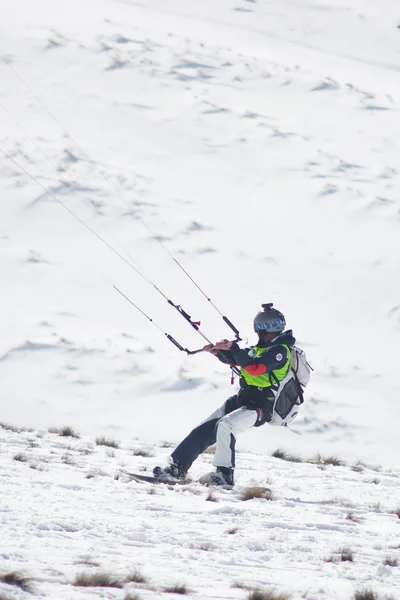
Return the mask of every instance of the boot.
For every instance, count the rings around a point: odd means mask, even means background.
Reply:
[[[182,479],[185,477],[186,473],[180,464],[175,461],[174,460],[171,464],[163,468],[159,466],[154,467],[153,472],[154,478],[162,480],[171,480]]]
[[[234,471],[232,468],[224,467],[217,467],[215,473],[211,473],[211,484],[224,487],[234,488]]]

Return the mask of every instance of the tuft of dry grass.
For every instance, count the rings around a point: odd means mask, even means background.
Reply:
[[[59,428],[55,427],[51,427],[48,429],[49,433],[53,433],[63,437],[70,437],[78,439],[80,436],[72,427],[68,426],[66,426]]]
[[[134,583],[143,584],[147,583],[147,578],[143,575],[137,570],[135,570],[135,571],[131,573],[124,579],[124,583]]]
[[[272,491],[268,488],[255,486],[249,486],[243,491],[240,497],[241,500],[244,501],[250,500],[256,498],[261,498],[267,500],[271,500],[273,499],[272,495]]]
[[[1,574],[0,575],[0,582],[17,587],[24,591],[33,593],[32,579],[26,575],[20,572],[15,571],[11,571]]]
[[[117,449],[119,448],[119,443],[116,441],[112,439],[103,436],[96,438],[95,443],[99,446],[105,446]]]
[[[327,502],[327,504],[342,506],[346,508],[354,508],[354,505],[348,500],[344,498],[336,497]]]
[[[272,591],[254,590],[250,592],[249,591],[248,600],[289,600],[290,596],[284,593],[276,593]]]
[[[215,454],[216,446],[215,444],[210,446],[202,453],[205,454]]]
[[[140,596],[135,593],[129,592],[127,592],[123,599],[124,600],[140,600]]]
[[[10,431],[14,433],[32,432],[34,430],[33,429],[25,427],[18,427],[7,423],[1,422],[0,423],[0,428],[4,430]]]
[[[349,511],[346,517],[346,520],[349,520],[353,522],[358,524],[362,523],[362,519],[361,518],[356,516],[353,512]]]
[[[133,449],[133,456],[148,457],[152,457],[154,456],[154,452],[150,449],[143,448]]]
[[[101,572],[93,573],[83,572],[78,574],[77,574],[73,585],[78,587],[101,587],[122,588],[123,586],[120,578],[116,576],[109,574],[105,572]]]
[[[326,562],[330,562],[334,563],[341,562],[353,562],[354,560],[354,554],[352,550],[350,548],[344,547],[335,553],[329,558],[324,561]]]
[[[392,556],[387,556],[384,561],[383,564],[387,566],[396,567],[399,565],[399,562],[397,558]]]
[[[241,583],[240,581],[236,581],[230,586],[238,590],[246,590],[250,592],[255,590],[253,585],[247,585],[247,583]]]
[[[211,490],[206,498],[206,501],[213,502],[217,502],[219,501],[217,497],[215,496],[214,495],[212,491]]]
[[[21,462],[27,462],[29,460],[27,456],[26,455],[22,453],[17,453],[13,458],[13,460]]]
[[[189,594],[189,591],[185,584],[175,584],[175,585],[165,588],[162,590],[166,593],[170,593],[184,595]]]
[[[251,586],[237,581],[233,583],[231,587],[237,589],[241,589],[249,591],[254,591],[254,586]]]
[[[61,458],[62,463],[73,466],[74,465],[76,464],[71,454],[67,453],[65,453]]]
[[[370,589],[363,589],[356,591],[354,595],[354,600],[379,600],[379,596],[374,592]]]
[[[324,466],[328,465],[337,466],[345,466],[345,462],[338,458],[339,457],[332,456],[324,457],[319,454],[317,454],[317,455],[313,461],[315,464],[324,465]]]
[[[174,448],[175,446],[175,444],[171,442],[167,441],[165,441],[161,443],[160,447],[165,449],[168,448]]]
[[[285,450],[281,449],[277,449],[270,455],[273,457],[290,462],[298,463],[305,462],[304,459],[296,455],[288,453]]]
[[[343,562],[353,562],[354,560],[354,555],[353,551],[349,548],[345,547],[339,550],[340,560]]]
[[[87,456],[93,454],[93,453],[90,449],[86,448],[79,448],[78,451],[81,454],[85,456]]]
[[[360,461],[356,461],[358,462],[351,466],[351,470],[355,472],[362,473],[363,473],[366,467],[366,465]]]

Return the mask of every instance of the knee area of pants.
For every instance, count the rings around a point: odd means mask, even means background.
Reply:
[[[217,427],[217,431],[226,430],[231,430],[231,425],[228,420],[222,419],[221,419],[218,424]]]

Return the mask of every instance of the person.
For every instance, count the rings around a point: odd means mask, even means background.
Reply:
[[[234,486],[235,448],[237,434],[241,433],[253,427],[258,427],[271,422],[275,396],[273,392],[277,384],[285,378],[291,367],[291,350],[296,342],[291,330],[285,331],[286,323],[284,315],[270,303],[262,305],[262,311],[258,312],[253,321],[253,328],[258,337],[257,344],[248,348],[240,349],[237,343],[224,339],[214,344],[205,345],[204,350],[216,356],[221,362],[239,367],[240,371],[239,380],[239,392],[229,398],[214,412],[192,431],[175,449],[171,455],[171,463],[164,468],[157,466],[153,469],[154,477],[165,480],[184,478],[192,463],[210,446],[216,443],[216,447],[213,464],[217,469],[210,476],[210,483],[230,488]]]

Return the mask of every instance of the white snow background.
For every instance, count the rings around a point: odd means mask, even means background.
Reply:
[[[216,2],[84,0],[0,1],[0,270],[1,279],[0,392],[0,573],[22,572],[33,578],[32,592],[0,582],[0,600],[34,597],[57,599],[106,598],[174,598],[164,589],[184,583],[191,598],[247,599],[255,588],[312,600],[351,599],[357,590],[369,587],[382,597],[399,598],[400,562],[400,508],[398,342],[400,334],[400,6],[397,1],[347,0],[220,0]],[[272,301],[284,314],[315,370],[302,411],[293,426],[301,435],[265,426],[239,437],[235,491],[212,491],[217,502],[206,502],[210,491],[196,483],[177,488],[134,483],[118,475],[119,468],[148,470],[167,461],[170,447],[235,391],[228,369],[208,355],[186,356],[112,288],[116,286],[186,348],[199,348],[205,343],[154,288],[183,307],[212,341],[232,335],[219,314],[172,259],[177,259],[221,312],[253,343],[252,320],[263,302]],[[148,583],[125,583],[123,589],[73,587],[77,571],[101,569],[123,579],[138,569]],[[272,488],[272,499],[241,500],[242,491],[253,484]],[[68,209],[150,279],[152,286],[69,213]],[[279,447],[310,462],[293,463],[270,456]],[[211,455],[204,454],[193,468],[193,480],[210,469]],[[71,426],[82,438],[59,437],[48,428]],[[95,443],[102,435],[119,443],[115,449]],[[340,548],[354,551],[354,562],[340,560]],[[337,456],[345,466],[322,464]]]

